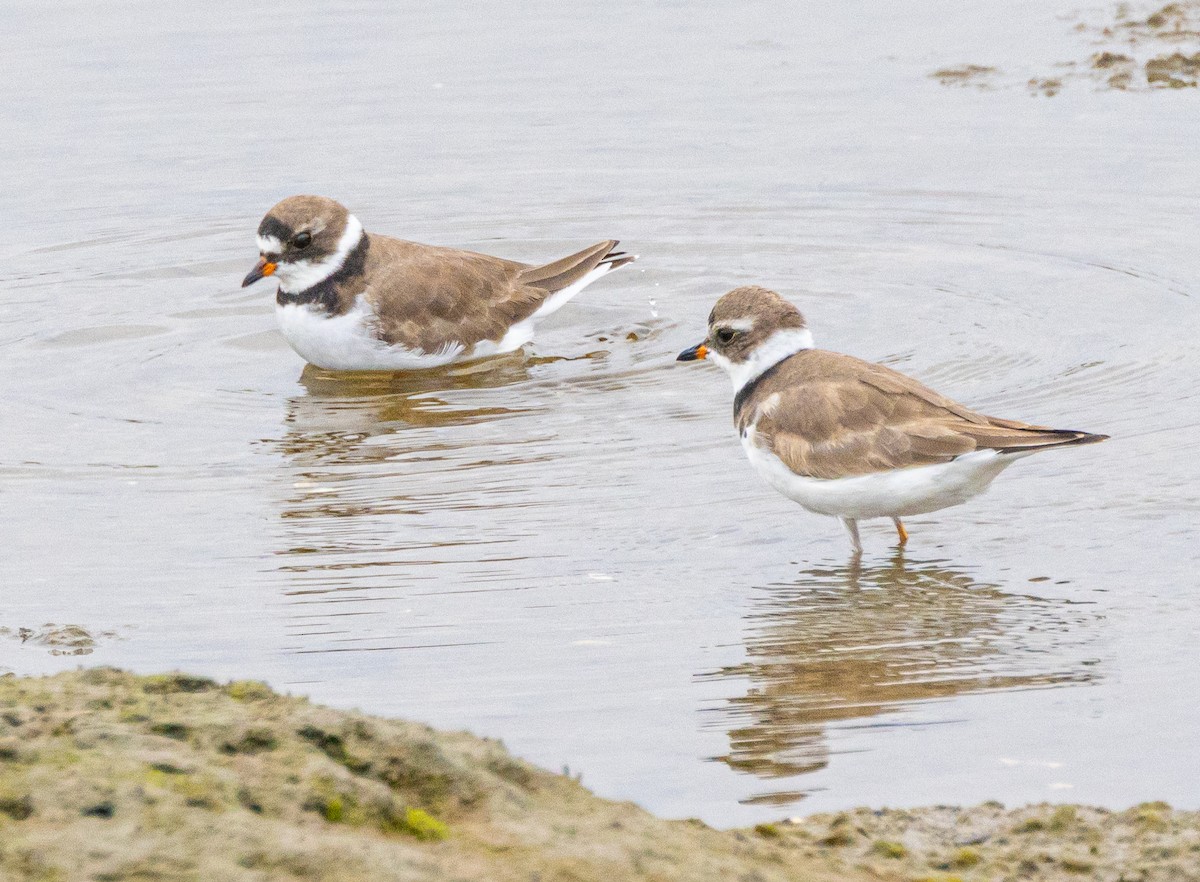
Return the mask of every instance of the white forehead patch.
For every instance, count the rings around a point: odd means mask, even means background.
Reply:
[[[263,254],[282,254],[282,242],[276,237],[271,235],[265,236],[259,234],[256,238],[259,251]]]
[[[735,330],[745,332],[754,328],[754,321],[749,318],[741,318],[725,322],[721,326]]]

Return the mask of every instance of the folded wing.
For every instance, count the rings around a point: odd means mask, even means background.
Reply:
[[[635,258],[612,250],[618,242],[610,239],[546,265],[532,266],[484,254],[430,246],[373,235],[368,259],[373,288],[368,294],[379,317],[379,334],[386,342],[431,353],[449,339],[468,349],[481,341],[500,341],[510,327],[530,317],[555,293],[583,280],[588,273],[602,266],[615,268]]]
[[[890,369],[836,353],[812,350],[794,356],[755,393],[756,413],[745,411],[737,416],[740,429],[755,422],[757,442],[767,446],[796,474],[820,478],[836,478],[946,462],[966,453],[986,449],[1007,453],[1019,453],[1098,442],[1108,437],[1075,430],[1060,430],[981,415]]]

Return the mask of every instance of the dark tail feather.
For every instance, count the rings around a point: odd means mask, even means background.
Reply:
[[[1101,442],[1110,439],[1108,435],[1091,433],[1075,430],[1036,429],[1030,431],[1030,437],[1028,442],[993,447],[1000,453],[1012,453],[1029,452],[1073,446],[1079,446]]]
[[[577,253],[545,265],[526,268],[519,277],[519,282],[553,292],[570,286],[600,265],[608,265],[615,268],[635,260],[636,256],[613,251],[617,244],[617,240],[606,240]]]
[[[610,251],[604,258],[600,260],[599,265],[609,264],[614,269],[632,262],[638,258],[638,255],[629,254],[625,252]]]

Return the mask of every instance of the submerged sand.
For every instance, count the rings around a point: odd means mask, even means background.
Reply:
[[[248,680],[225,684],[180,673],[142,677],[103,667],[40,678],[0,677],[0,878],[7,880],[681,880],[702,879],[791,880],[1200,879],[1200,815],[1150,803],[1122,812],[1071,806],[936,808],[900,811],[855,811],[730,831],[715,830],[696,820],[664,821],[629,803],[602,801],[573,780],[532,766],[508,754],[499,742],[411,723],[319,707]]]
[[[1003,71],[992,65],[975,63],[939,68],[929,75],[943,85],[991,90],[1024,86],[1033,95],[1052,97],[1073,81],[1100,90],[1151,92],[1163,89],[1187,89],[1200,87],[1200,0],[1181,0],[1158,6],[1121,2],[1101,11],[1088,7],[1061,16],[1065,35],[1068,22],[1078,39],[1078,57],[1061,60],[1050,70],[1033,74]]]

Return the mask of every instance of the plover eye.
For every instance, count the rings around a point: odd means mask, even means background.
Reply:
[[[721,328],[716,333],[716,338],[719,343],[726,344],[730,343],[736,334],[736,331],[730,328]]]
[[[306,231],[299,233],[292,238],[291,245],[295,248],[300,249],[304,249],[311,243],[312,237],[310,233]]]

